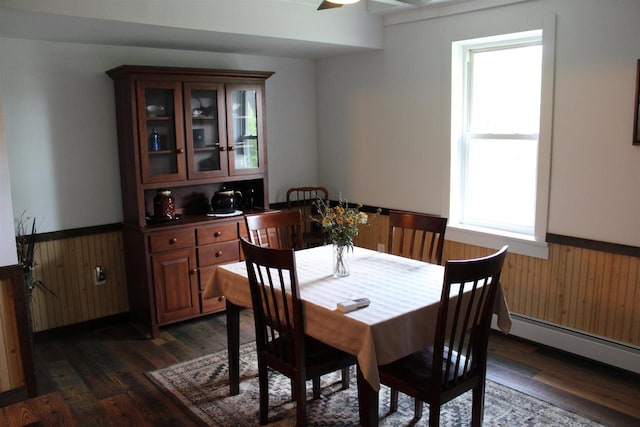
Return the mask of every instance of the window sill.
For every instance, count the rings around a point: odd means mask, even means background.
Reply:
[[[495,249],[497,250],[501,248],[505,245],[509,245],[509,252],[537,258],[548,259],[548,246],[546,242],[535,241],[532,236],[486,229],[458,224],[453,225],[448,224],[445,239],[467,244]]]

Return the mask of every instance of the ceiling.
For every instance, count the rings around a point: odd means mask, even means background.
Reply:
[[[394,0],[366,0],[339,8],[317,11],[320,0],[55,0],[0,0],[0,37],[115,45],[133,46],[307,58],[319,58],[381,48],[384,17],[399,12],[440,7],[441,5],[485,0],[415,0],[416,6]]]

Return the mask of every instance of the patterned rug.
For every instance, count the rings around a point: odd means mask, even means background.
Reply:
[[[162,390],[167,393],[198,422],[205,426],[258,426],[258,393],[257,366],[254,343],[241,345],[240,354],[241,382],[239,395],[229,397],[227,361],[227,352],[223,351],[147,373],[147,377]],[[484,426],[601,426],[581,416],[564,410],[527,395],[487,380],[485,399]],[[349,389],[341,390],[340,373],[327,375],[321,378],[322,390],[321,399],[311,400],[311,386],[308,382],[308,426],[358,426],[358,406],[355,368],[351,368],[351,384]],[[269,379],[270,401],[269,418],[270,426],[295,426],[295,403],[291,401],[290,380],[274,371]],[[398,412],[388,415],[389,389],[383,386],[380,392],[380,426],[406,426],[415,424],[413,400],[400,393]],[[471,409],[471,391],[442,406],[441,426],[457,426],[470,425]],[[417,424],[428,425],[428,405],[424,405],[424,414]]]

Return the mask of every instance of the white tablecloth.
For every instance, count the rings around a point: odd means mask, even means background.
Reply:
[[[306,333],[319,340],[356,356],[363,375],[375,390],[379,389],[378,365],[388,363],[433,344],[438,307],[445,267],[357,247],[349,254],[350,276],[335,279],[332,274],[332,247],[328,245],[296,252],[297,271],[301,297],[305,304]],[[219,265],[204,289],[204,298],[223,295],[234,304],[245,307],[252,307],[245,262]],[[496,299],[494,311],[498,316],[498,325],[502,331],[509,332],[511,325],[511,320],[501,287]],[[346,314],[336,311],[337,302],[366,296],[371,302],[368,307]]]

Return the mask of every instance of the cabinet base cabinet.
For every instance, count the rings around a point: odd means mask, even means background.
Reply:
[[[195,251],[191,248],[166,252],[159,255],[151,255],[158,324],[165,324],[200,314],[200,308],[197,278],[195,274]]]
[[[239,239],[240,231],[244,229],[244,216],[232,219],[214,220],[194,223],[190,225],[150,227],[142,228],[131,225],[125,225],[124,230],[125,254],[130,305],[132,314],[149,326],[151,338],[157,337],[161,326],[225,310],[227,304],[223,295],[205,299],[202,295],[207,282],[213,275],[218,264],[240,261]]]

